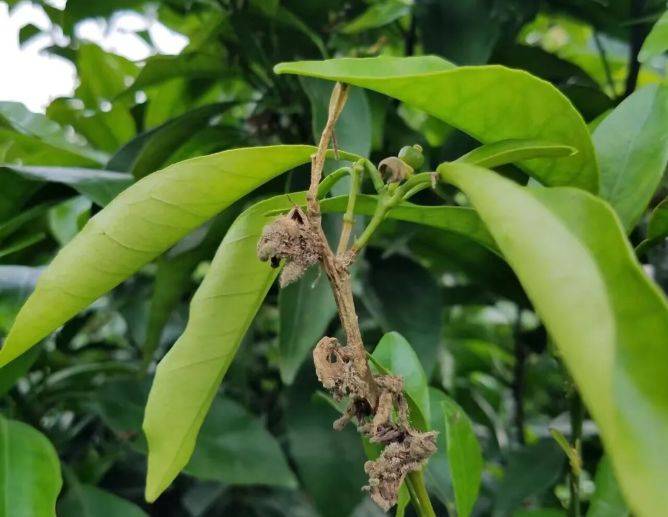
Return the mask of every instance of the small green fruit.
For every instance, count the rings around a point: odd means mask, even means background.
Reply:
[[[398,156],[401,160],[410,166],[415,170],[419,170],[422,166],[424,162],[424,157],[422,148],[419,144],[415,144],[412,146],[405,146],[399,151]]]

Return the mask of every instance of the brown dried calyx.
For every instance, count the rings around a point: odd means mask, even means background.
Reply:
[[[285,260],[285,266],[279,279],[281,287],[288,285],[302,277],[306,270],[319,261],[321,256],[321,247],[320,242],[308,223],[307,216],[299,207],[295,206],[288,214],[280,217],[272,223],[264,227],[262,236],[258,244],[257,253],[260,260],[265,261],[269,260],[272,267],[277,268],[280,264],[281,260]]]
[[[369,484],[362,489],[370,492],[371,499],[387,512],[396,502],[399,490],[407,474],[421,469],[437,449],[436,442],[437,432],[421,432],[412,428],[408,419],[408,407],[403,391],[403,379],[397,376],[377,375],[373,378],[380,392],[376,398],[371,397],[368,384],[355,368],[353,350],[348,346],[342,346],[335,338],[324,337],[313,351],[314,362],[318,379],[337,401],[349,396],[349,403],[343,415],[334,422],[334,429],[341,430],[353,419],[357,420],[358,431],[373,442],[383,445],[384,449],[376,460],[366,462],[364,468],[369,477]]]

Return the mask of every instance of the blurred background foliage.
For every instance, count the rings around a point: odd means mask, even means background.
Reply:
[[[100,207],[133,181],[176,161],[239,146],[311,142],[323,125],[331,83],[272,74],[274,63],[340,56],[437,54],[460,65],[492,63],[524,69],[558,86],[591,125],[640,85],[663,80],[667,59],[659,54],[642,65],[636,60],[645,36],[667,6],[660,0],[470,0],[454,2],[423,0],[336,1],[332,0],[67,0],[65,6],[34,0],[51,22],[47,30],[28,24],[19,31],[22,45],[41,34],[53,40],[45,50],[75,65],[78,85],[72,96],[53,99],[42,113],[33,113],[19,103],[0,102],[0,332],[5,335],[41,270]],[[184,328],[188,303],[224,233],[241,209],[256,199],[305,187],[309,175],[304,168],[272,181],[230,208],[71,321],[43,343],[0,371],[0,408],[5,418],[25,422],[48,438],[60,459],[64,482],[58,505],[59,515],[260,516],[372,516],[382,513],[359,491],[364,482],[362,445],[354,430],[334,434],[330,425],[336,413],[319,393],[310,358],[310,349],[323,334],[340,334],[328,284],[315,272],[281,292],[274,287],[251,327],[203,427],[193,459],[174,485],[153,505],[144,504],[145,444],[140,428],[147,391],[156,364]],[[567,457],[549,433],[553,428],[568,436],[573,388],[513,272],[495,254],[459,236],[392,221],[384,225],[355,271],[355,288],[364,338],[371,349],[386,331],[398,330],[417,352],[436,398],[441,390],[453,397],[471,418],[484,455],[483,484],[473,515],[552,517],[568,508]],[[338,146],[378,160],[409,144],[421,143],[432,166],[470,150],[477,142],[444,123],[375,93],[354,89],[337,129]],[[154,55],[135,63],[79,36],[76,27],[92,17],[109,26],[130,10],[188,38],[186,47],[177,55],[159,54],[148,31],[136,31]],[[628,515],[591,420],[584,418],[582,496],[589,517]],[[431,461],[427,479],[439,515],[454,515],[454,499],[445,456]],[[668,248],[661,241],[643,257],[647,269],[665,289],[668,284]],[[645,237],[643,224],[632,236],[635,245]],[[438,203],[429,192],[421,194],[420,203]],[[11,12],[21,2],[4,0]],[[665,195],[665,183],[653,204]]]

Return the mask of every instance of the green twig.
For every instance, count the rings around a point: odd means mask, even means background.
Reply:
[[[419,517],[435,517],[436,515],[432,505],[425,485],[423,473],[420,470],[411,472],[407,475],[406,480],[411,497],[411,501]]]
[[[343,222],[339,242],[337,248],[337,255],[340,255],[346,251],[354,223],[355,217],[354,210],[357,197],[359,191],[364,168],[362,164],[356,163],[353,167],[351,172],[352,178],[346,211],[343,216]]]
[[[569,513],[569,517],[581,517],[580,490],[580,476],[582,428],[584,417],[584,407],[580,395],[574,386],[571,398],[570,418],[571,420],[571,442],[574,453],[579,461],[575,462],[571,461],[571,471],[569,477],[570,500]]]

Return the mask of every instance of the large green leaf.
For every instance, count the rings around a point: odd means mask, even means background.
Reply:
[[[276,146],[236,149],[180,162],[144,178],[127,189],[87,223],[82,232],[60,251],[40,278],[35,291],[21,310],[0,352],[0,365],[4,365],[43,338],[103,294],[117,285],[192,230],[235,201],[270,179],[309,160],[314,147],[298,146]]]
[[[290,73],[339,81],[375,90],[415,106],[465,132],[484,143],[510,139],[539,139],[571,146],[578,150],[577,154],[560,160],[538,159],[522,162],[521,167],[547,185],[574,185],[593,192],[598,191],[598,170],[589,132],[582,118],[563,94],[550,84],[523,71],[509,69],[501,66],[457,67],[433,55],[407,58],[386,57],[357,59],[345,58],[322,61],[305,61],[279,64],[275,68],[276,73]]]
[[[0,498],[0,515],[16,517],[54,517],[56,500],[62,485],[59,460],[55,449],[45,436],[26,424],[0,416]]]
[[[373,4],[358,16],[341,27],[341,32],[345,34],[355,34],[386,25],[410,13],[411,9],[411,3],[405,0],[387,0]]]
[[[668,11],[663,13],[663,14],[655,24],[643,43],[642,47],[638,56],[639,61],[644,62],[667,51],[668,51]]]
[[[649,203],[663,176],[668,160],[668,86],[654,84],[638,90],[625,100],[596,127],[593,137],[601,168],[601,196],[613,206],[628,231],[635,225]]]
[[[151,502],[168,486],[188,461],[194,448],[197,434],[220,383],[236,352],[241,340],[277,274],[267,263],[260,262],[256,256],[256,247],[264,225],[270,220],[264,215],[271,210],[291,208],[292,203],[287,196],[280,196],[256,204],[239,216],[224,238],[211,264],[209,272],[193,297],[188,323],[184,332],[158,366],[147,404],[143,427],[149,444],[149,454],[146,497]],[[293,195],[292,199],[303,201],[303,196]]]
[[[487,225],[504,255],[517,274],[576,382],[589,410],[596,420],[624,491],[633,509],[640,515],[657,515],[668,503],[666,463],[668,459],[668,383],[668,308],[665,298],[645,274],[635,258],[618,220],[608,205],[597,198],[576,189],[533,189],[522,187],[485,169],[463,164],[444,164],[439,167],[441,177],[464,191]]]
[[[446,425],[446,439],[447,455],[455,498],[457,515],[463,517],[468,517],[471,513],[479,492],[483,466],[483,459],[480,445],[475,435],[471,421],[459,405],[447,398],[442,402]]]
[[[81,484],[77,483],[70,488],[65,496],[58,505],[58,514],[65,516],[90,517],[146,517],[147,515],[143,510],[134,504],[107,491],[91,485]]]

